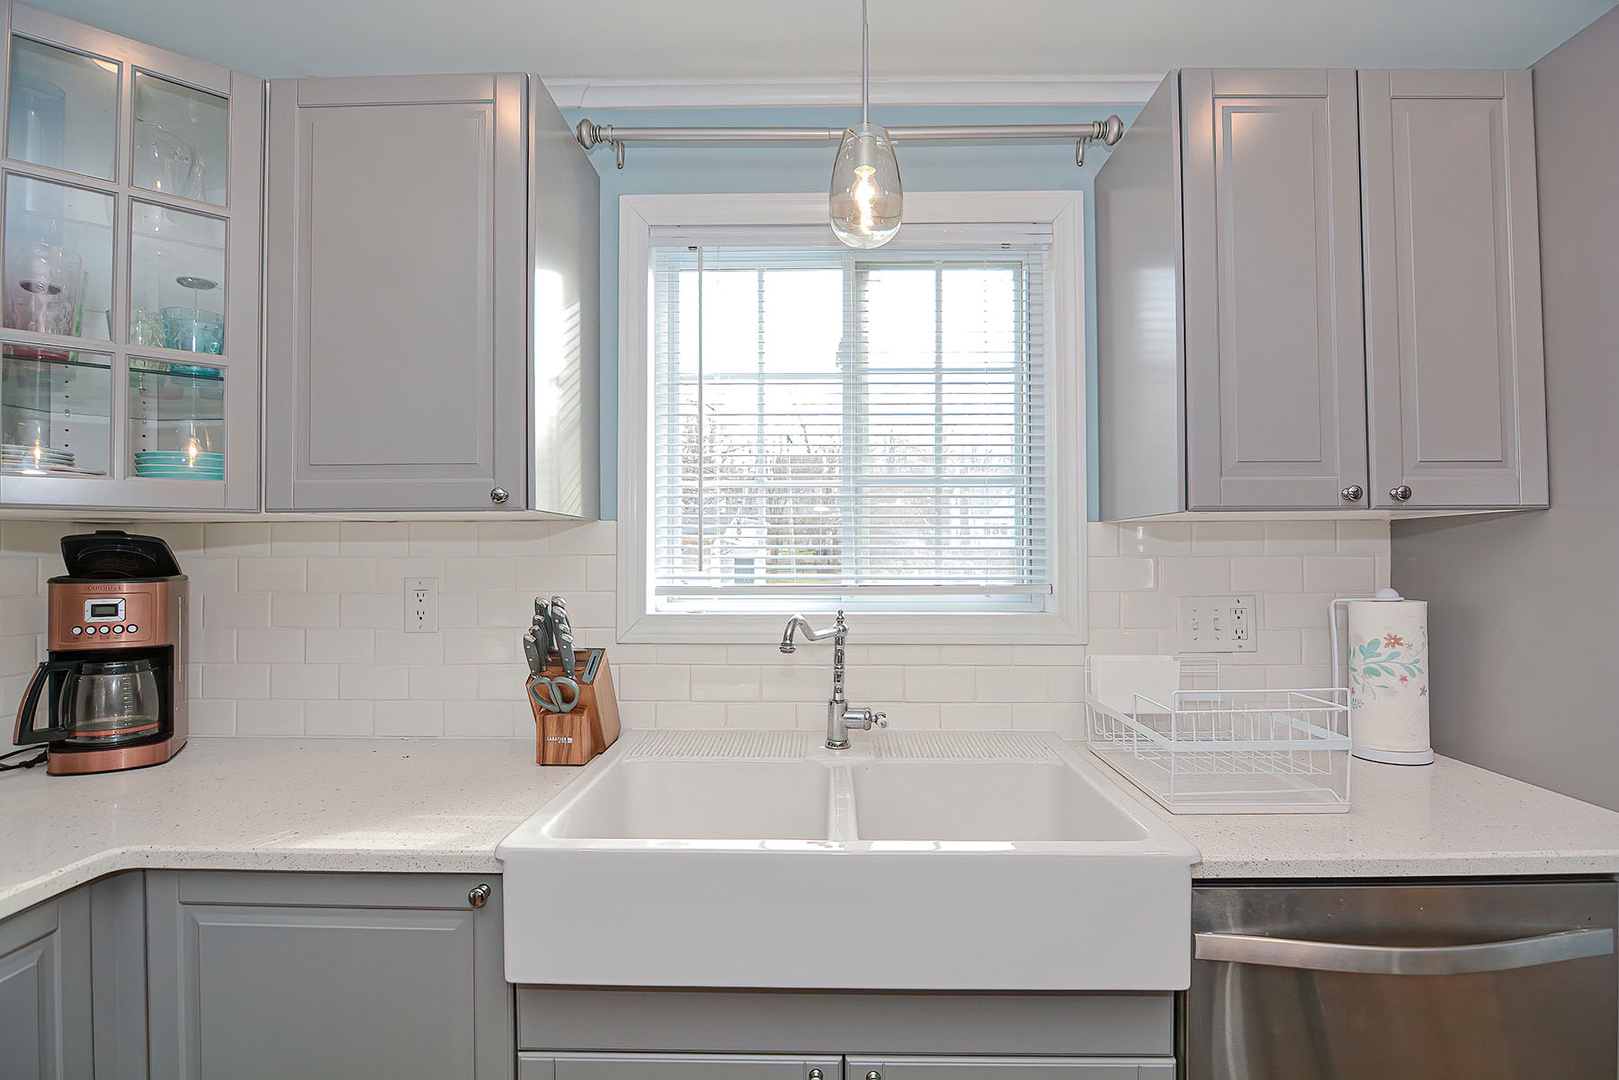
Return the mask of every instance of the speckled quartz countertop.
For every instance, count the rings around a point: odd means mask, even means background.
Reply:
[[[493,848],[503,837],[581,773],[578,769],[536,767],[532,742],[517,740],[195,738],[175,760],[159,768],[85,777],[48,777],[39,769],[0,774],[0,918],[112,872],[138,868],[402,872],[499,872]],[[1442,876],[1619,873],[1619,814],[1444,758],[1429,768],[1354,762],[1352,810],[1341,815],[1168,815],[1120,778],[1119,786],[1168,821],[1203,852],[1195,879]]]
[[[535,766],[533,740],[193,738],[176,758],[160,767],[90,776],[47,777],[42,768],[0,774],[0,919],[68,889],[120,870],[142,868],[241,870],[417,872],[500,872],[495,844],[578,774],[579,769]]]
[[[1193,867],[1193,879],[1437,877],[1515,875],[1619,874],[1619,814],[1605,809],[1442,756],[1430,766],[1398,766],[1355,760],[1351,767],[1351,807],[1346,813],[1306,814],[1194,815],[1169,813],[1103,764],[1101,770],[1199,848],[1204,859]]]

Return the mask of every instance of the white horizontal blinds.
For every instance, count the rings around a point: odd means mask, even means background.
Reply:
[[[1046,473],[1045,271],[1049,239],[1036,227],[951,227],[947,232],[907,226],[907,243],[859,253],[826,242],[824,230],[758,230],[714,236],[692,228],[653,236],[653,590],[665,610],[733,610],[751,598],[789,594],[801,601],[867,599],[894,607],[1039,608],[1049,590]]]

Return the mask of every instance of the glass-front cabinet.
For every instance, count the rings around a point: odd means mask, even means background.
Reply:
[[[14,4],[4,64],[5,91],[0,236],[0,504],[10,506],[252,510],[259,506],[260,266],[264,89],[262,80],[120,37],[23,4]]]

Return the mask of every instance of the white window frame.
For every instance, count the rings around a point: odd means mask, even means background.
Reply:
[[[1086,519],[1083,216],[1079,191],[906,193],[905,218],[908,223],[1041,223],[1052,228],[1048,350],[1048,512],[1052,526],[1049,553],[1053,583],[1051,602],[1045,612],[965,612],[941,614],[848,613],[857,643],[946,644],[1083,644],[1086,638]],[[651,262],[653,229],[683,226],[796,226],[826,224],[826,196],[819,194],[674,194],[624,195],[620,200],[619,305],[619,425],[617,638],[624,643],[771,643],[779,639],[784,621],[795,612],[789,597],[775,615],[657,612],[649,584],[651,509]],[[831,621],[811,614],[811,622]]]

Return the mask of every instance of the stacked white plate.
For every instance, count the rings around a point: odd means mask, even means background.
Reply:
[[[223,453],[176,451],[140,451],[135,454],[135,475],[139,477],[204,480],[222,480],[224,475],[224,457]]]
[[[9,443],[0,444],[0,472],[12,475],[105,476],[102,471],[81,468],[76,466],[74,453],[49,447]]]
[[[18,464],[65,467],[74,465],[75,455],[71,452],[43,446],[8,443],[0,444],[0,460],[7,464]]]

